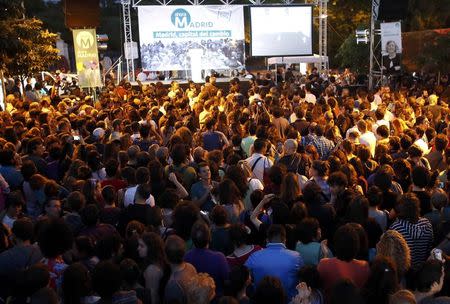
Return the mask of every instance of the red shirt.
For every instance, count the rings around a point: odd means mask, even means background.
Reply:
[[[124,181],[120,179],[107,179],[102,181],[101,182],[101,186],[102,188],[108,185],[110,185],[114,187],[116,191],[116,192],[121,189],[125,188],[127,185],[128,184]]]
[[[370,270],[368,262],[360,260],[355,259],[349,262],[343,261],[336,258],[323,258],[319,263],[317,268],[324,285],[326,291],[330,290],[337,281],[344,279],[348,279],[352,281],[358,288],[362,288],[365,284],[370,274]]]
[[[233,268],[235,266],[237,266],[244,265],[244,264],[247,260],[253,253],[262,249],[260,246],[256,245],[254,245],[252,250],[251,250],[243,255],[239,256],[237,256],[233,253],[230,255],[226,257],[228,263],[230,267],[231,268]]]

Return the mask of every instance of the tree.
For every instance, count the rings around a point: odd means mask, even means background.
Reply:
[[[356,44],[356,40],[354,35],[351,33],[340,47],[336,55],[336,61],[340,63],[339,67],[344,68],[348,67],[355,71],[359,73],[367,73],[369,70],[369,45],[363,44]]]
[[[24,18],[23,9],[22,5],[17,5],[22,1],[12,0],[0,0],[0,8],[2,12],[0,23],[2,30],[0,33],[0,60],[2,64],[2,69],[6,69],[10,74],[17,75],[26,75],[48,69],[50,66],[54,65],[59,58],[58,54],[59,50],[55,47],[56,45],[57,35],[50,32],[43,28],[43,22],[34,18]]]
[[[420,52],[417,56],[413,57],[416,64],[424,69],[439,71],[446,73],[450,70],[450,53],[444,50],[449,50],[450,46],[450,33],[438,35],[431,35],[434,33],[431,31],[427,31],[427,37],[426,35],[427,42],[425,46],[420,48]]]
[[[328,50],[331,66],[347,66],[341,60],[345,59],[338,55],[339,54],[343,55],[341,49],[343,46],[345,51],[349,47],[356,46],[356,43],[353,45],[349,43],[349,35],[354,36],[355,30],[358,28],[368,28],[370,21],[370,16],[371,0],[334,0],[329,1],[328,10]],[[366,59],[367,63],[369,58],[367,55]],[[351,57],[344,60],[351,60]]]

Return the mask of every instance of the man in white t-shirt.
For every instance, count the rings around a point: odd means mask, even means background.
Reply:
[[[390,132],[390,125],[389,121],[385,120],[385,111],[382,110],[384,109],[378,108],[375,112],[375,116],[377,120],[373,125],[372,127],[372,131],[375,135],[376,133],[376,131],[379,126],[385,125],[388,129]]]
[[[247,164],[251,169],[254,177],[258,179],[263,183],[264,181],[264,171],[272,166],[273,162],[265,156],[266,148],[267,144],[265,140],[257,138],[253,145],[254,152],[250,157],[246,159]]]
[[[305,86],[306,95],[305,97],[305,101],[309,103],[315,104],[316,102],[316,97],[315,95],[311,93],[312,86],[311,83],[307,83]]]
[[[361,134],[359,138],[360,143],[369,147],[372,157],[374,157],[375,153],[376,144],[377,140],[376,137],[373,132],[367,130],[367,125],[365,121],[364,120],[360,120],[357,124],[358,129]]]

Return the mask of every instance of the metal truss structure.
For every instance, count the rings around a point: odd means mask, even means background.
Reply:
[[[311,1],[305,0],[305,3],[312,2],[318,9],[319,14],[317,18],[319,19],[319,55],[321,56],[320,71],[325,74],[328,70],[327,47],[327,13],[328,15],[327,6],[328,0],[315,0]],[[149,2],[144,0],[121,0],[125,42],[124,46],[128,48],[126,52],[130,55],[133,53],[131,49],[133,40],[131,21],[131,8],[135,8],[143,2]],[[125,58],[127,75],[128,75],[130,81],[135,81],[135,71],[134,60]],[[187,0],[187,3],[191,5],[204,5],[207,0]],[[173,0],[153,0],[154,3],[161,5],[167,5],[171,4]],[[266,0],[247,0],[253,5],[263,5]],[[218,0],[224,5],[230,5],[232,4],[237,0]],[[289,5],[294,4],[294,0],[281,0],[279,4],[285,4]],[[375,1],[379,3],[379,0],[372,0]]]
[[[124,33],[125,42],[124,45],[127,49],[128,58],[125,58],[126,64],[126,70],[130,81],[135,81],[135,70],[134,59],[132,59],[132,44],[133,40],[131,20],[131,12],[132,0],[121,0],[123,21]]]
[[[328,38],[327,31],[328,9],[328,3],[327,5],[328,0],[317,0],[316,5],[318,6],[319,12],[319,43],[320,67],[320,71],[325,74],[328,70],[327,47],[327,36]]]
[[[382,72],[382,64],[380,60],[379,56],[375,55],[381,53],[381,39],[375,40],[376,36],[379,38],[380,34],[381,34],[379,29],[376,29],[376,20],[378,19],[378,15],[380,3],[380,0],[372,0],[371,20],[370,29],[370,54],[369,77],[369,89],[373,89],[374,87],[379,85],[382,81],[383,77]]]

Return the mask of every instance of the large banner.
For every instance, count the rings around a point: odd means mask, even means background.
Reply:
[[[202,50],[201,69],[238,69],[244,66],[244,27],[243,6],[230,6],[218,5],[216,6],[138,6],[141,57],[143,69],[153,71],[176,70],[191,70],[191,60],[189,50],[195,49]]]
[[[401,22],[391,22],[387,23],[380,23],[381,35],[382,55],[383,69],[383,73],[390,75],[391,74],[395,74],[401,72],[401,59],[402,47],[401,26]]]
[[[102,86],[101,76],[99,63],[96,33],[95,29],[78,29],[73,31],[74,46],[75,52],[76,65],[78,76],[79,87],[97,87]]]

